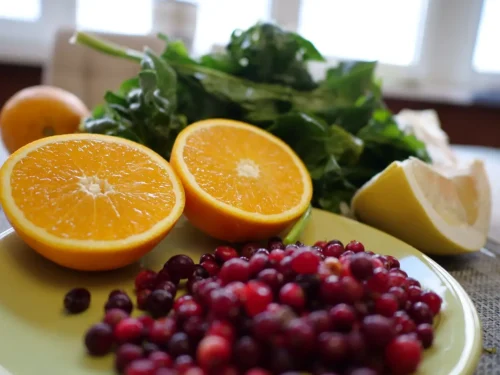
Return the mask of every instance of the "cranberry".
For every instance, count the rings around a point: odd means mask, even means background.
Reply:
[[[409,288],[408,286],[407,293],[408,299],[411,303],[415,303],[420,301],[420,299],[422,292],[421,288],[417,286],[410,286]]]
[[[269,238],[267,246],[268,249],[272,251],[272,250],[279,249],[284,249],[285,247],[281,238],[276,236],[277,237],[273,237]]]
[[[408,277],[406,280],[405,284],[405,288],[407,288],[411,286],[414,286],[421,287],[421,286],[420,282],[415,279]]]
[[[354,241],[350,241],[345,247],[345,248],[347,251],[351,251],[355,253],[364,252],[365,250],[364,246],[362,243],[352,240]]]
[[[157,274],[155,271],[149,269],[145,269],[140,271],[137,275],[135,279],[135,286],[136,290],[148,289],[152,289],[154,288],[156,284]]]
[[[395,331],[392,324],[391,320],[387,318],[380,315],[369,315],[363,319],[361,328],[367,342],[371,347],[376,348],[383,348],[393,339],[395,335]]]
[[[253,323],[252,327],[254,336],[258,339],[265,341],[270,339],[272,335],[273,335],[281,331],[282,327],[281,321],[276,313],[273,313],[266,311],[258,314],[253,318]]]
[[[386,256],[387,262],[389,269],[399,269],[400,265],[400,263],[398,259],[392,256],[388,255]]]
[[[206,333],[208,328],[208,324],[203,317],[199,316],[191,316],[184,321],[182,325],[182,329],[189,337],[192,341],[196,342],[203,337]]]
[[[230,343],[220,336],[205,336],[199,344],[196,357],[198,364],[203,368],[209,370],[220,367],[228,363],[232,354],[232,349]]]
[[[180,254],[172,257],[166,262],[165,266],[169,273],[173,278],[180,279],[186,279],[193,274],[194,267],[194,263],[192,259],[186,255]]]
[[[199,367],[195,366],[188,369],[182,374],[185,375],[207,375],[207,374],[204,370]],[[165,375],[164,373],[160,374],[156,373],[156,375]],[[168,375],[170,374],[165,374]]]
[[[193,296],[188,294],[184,295],[175,300],[174,303],[173,307],[175,311],[178,311],[179,307],[184,303],[194,300]]]
[[[184,374],[189,370],[194,367],[195,367],[195,362],[193,358],[189,355],[180,355],[182,356],[178,356],[175,360],[174,367],[177,371],[180,374]]]
[[[244,308],[248,315],[252,317],[266,310],[267,306],[271,303],[273,299],[273,295],[272,291],[269,286],[261,282],[257,281],[251,281],[247,283],[244,293],[245,297],[244,304]]]
[[[239,367],[246,369],[251,368],[258,365],[260,361],[262,356],[262,352],[259,344],[251,337],[247,336],[243,336],[235,343],[234,348],[234,358]]]
[[[143,315],[136,318],[142,323],[145,328],[149,330],[152,326],[154,322],[154,320],[151,316],[147,315]]]
[[[422,347],[419,341],[407,335],[401,335],[393,340],[387,347],[385,351],[385,357],[386,363],[393,374],[402,374],[400,375],[409,374],[415,372],[422,358]]]
[[[351,257],[349,265],[351,273],[356,279],[361,280],[366,280],[370,278],[373,274],[373,265],[372,260],[370,256],[363,253],[359,253]]]
[[[270,264],[274,266],[278,265],[285,256],[285,251],[281,249],[278,248],[271,251],[269,255],[269,260]]]
[[[211,279],[208,279],[198,282],[196,290],[193,291],[195,295],[195,298],[201,303],[207,305],[210,303],[210,295],[212,291],[220,288],[220,284],[214,281],[209,280]]]
[[[324,260],[323,264],[327,267],[330,272],[330,274],[336,275],[340,275],[342,269],[342,265],[338,259],[334,257],[328,257]],[[319,269],[318,272],[319,274]]]
[[[237,316],[239,312],[240,302],[238,298],[231,292],[224,288],[225,289],[218,289],[211,292],[210,297],[210,308],[215,317],[221,319],[229,318],[233,318]]]
[[[165,290],[160,289],[158,290],[154,290],[148,297],[146,304],[147,310],[154,318],[158,318],[164,316],[168,314],[172,308],[173,304],[173,298],[172,294]]]
[[[307,319],[315,330],[316,334],[330,330],[332,326],[331,322],[330,317],[327,311],[323,310],[317,310],[310,313],[307,317]]]
[[[248,268],[249,266],[249,272],[250,276],[254,276],[264,269],[269,265],[269,256],[265,254],[261,253],[257,253],[250,259],[249,263]]]
[[[329,315],[333,329],[337,331],[344,332],[351,330],[352,327],[356,320],[356,313],[354,309],[350,306],[345,304],[339,304],[330,309]]]
[[[409,333],[414,332],[416,328],[415,324],[407,314],[403,311],[397,311],[393,316],[395,328],[397,333],[400,334],[405,334]]]
[[[292,268],[292,262],[293,258],[290,256],[286,256],[280,261],[279,265],[275,265],[279,271],[281,274],[282,272],[285,281],[291,281],[295,278],[297,274]]]
[[[90,293],[87,289],[83,288],[74,288],[67,293],[64,298],[64,305],[66,309],[69,313],[80,313],[88,309],[89,305],[90,305],[91,297]]]
[[[370,290],[377,293],[381,293],[386,292],[389,288],[389,274],[387,270],[381,267],[374,269],[373,276],[367,281],[367,285]]]
[[[129,314],[133,311],[133,306],[132,302],[128,296],[121,294],[120,294],[111,298],[106,302],[105,307],[104,306],[106,312],[107,311],[111,309],[115,309],[115,308],[123,310]]]
[[[434,315],[438,314],[441,308],[442,300],[440,296],[435,293],[430,291],[427,291],[422,293],[420,297],[420,301],[426,303],[429,307]]]
[[[229,342],[233,342],[235,337],[235,332],[234,328],[231,324],[226,321],[223,321],[217,320],[212,322],[207,332],[207,335],[215,336],[219,336],[225,339]]]
[[[239,256],[238,255],[237,251],[233,248],[229,246],[220,246],[215,249],[214,253],[215,257],[218,262],[223,263],[233,258],[237,258]]]
[[[212,260],[206,260],[201,263],[201,266],[207,271],[210,276],[217,276],[220,271],[220,268],[216,261]]]
[[[434,334],[432,325],[425,323],[421,324],[416,327],[416,333],[424,348],[428,348],[432,345],[434,337]]]
[[[141,310],[146,310],[146,305],[147,299],[151,293],[151,290],[149,289],[142,289],[137,292],[136,301],[137,299],[137,308]]]
[[[123,290],[117,289],[115,289],[111,291],[108,296],[108,300],[118,295],[125,295],[123,296],[128,297],[127,293]]]
[[[328,244],[328,242],[326,241],[316,241],[314,244],[314,246],[319,248],[323,250],[325,249],[325,248]]]
[[[171,281],[163,281],[159,283],[156,286],[155,290],[164,290],[168,292],[169,292],[174,298],[177,292],[177,286]]]
[[[116,340],[121,343],[128,342],[134,342],[141,338],[143,331],[144,327],[142,323],[138,319],[129,317],[122,320],[115,326],[114,331],[114,335]]]
[[[188,300],[190,301],[186,301],[180,305],[176,311],[176,315],[178,320],[183,321],[191,317],[196,316],[202,316],[203,314],[203,309],[201,305],[197,302],[193,300]]]
[[[214,255],[210,253],[206,253],[202,255],[201,254],[199,262],[200,264],[207,260],[216,261],[216,259]]]
[[[155,375],[156,369],[155,365],[151,360],[147,359],[140,359],[132,362],[127,366],[125,371],[125,375]]]
[[[354,330],[350,332],[345,336],[348,352],[348,356],[355,362],[363,362],[363,361],[367,355],[367,351],[366,342],[363,334],[358,330]]]
[[[295,252],[292,256],[291,267],[293,271],[299,274],[312,274],[316,273],[319,264],[321,260],[317,254],[312,251],[308,250],[300,250]]]
[[[148,341],[145,341],[142,346],[144,353],[144,354],[146,357],[150,355],[152,353],[160,350],[159,346],[155,344]]]
[[[170,339],[174,334],[176,330],[176,322],[171,318],[166,318],[164,319],[158,320],[153,323],[149,330],[149,339],[152,343],[163,346],[167,344]]]
[[[388,292],[389,293],[395,297],[397,298],[398,304],[400,308],[404,308],[405,305],[408,299],[408,297],[407,293],[403,288],[399,287],[391,287]]]
[[[225,262],[220,270],[219,277],[223,284],[225,285],[233,281],[247,281],[249,277],[249,264],[248,262],[238,258],[234,258]]]
[[[128,314],[124,311],[120,309],[111,309],[106,312],[106,313],[104,317],[103,322],[110,325],[112,327],[114,327],[122,320],[129,317],[129,314]]]
[[[301,310],[305,307],[305,297],[303,289],[299,285],[295,283],[286,283],[280,290],[279,295],[279,299],[281,303],[288,305],[296,309]]]
[[[176,370],[169,368],[161,368],[156,370],[155,375],[178,375],[180,374]],[[207,375],[204,373],[192,373],[186,372],[182,375]]]
[[[315,333],[314,329],[310,323],[306,319],[296,318],[289,321],[285,327],[285,332],[286,344],[289,349],[293,351],[308,351],[312,349],[315,342]]]
[[[243,301],[245,297],[244,294],[245,288],[246,290],[246,286],[243,282],[237,281],[227,284],[225,287],[226,290],[232,293],[241,301]]]
[[[260,247],[261,246],[257,243],[248,243],[244,245],[241,250],[241,256],[243,256],[249,259],[253,256]]]
[[[166,367],[171,367],[173,364],[173,360],[170,356],[170,355],[164,352],[160,351],[156,351],[149,354],[148,359],[152,361],[157,369],[159,368]]]
[[[192,273],[189,277],[188,279],[196,277],[197,278],[205,279],[209,277],[210,277],[210,275],[206,269],[200,265],[195,265]]]
[[[268,371],[261,368],[253,368],[246,372],[245,375],[272,375],[271,372]]]
[[[143,350],[140,346],[128,343],[122,345],[118,348],[116,352],[115,363],[115,367],[117,371],[121,373],[131,362],[142,358],[144,353]]]
[[[164,264],[164,267],[158,272],[157,277],[157,283],[161,282],[162,281],[171,281],[175,284],[177,285],[178,284],[180,280],[178,278],[174,278],[169,272],[167,268]]]
[[[275,292],[277,292],[282,285],[283,283],[283,275],[276,270],[271,268],[267,269],[265,269],[258,273],[257,278],[260,281],[267,285]]]
[[[376,300],[375,305],[375,311],[376,313],[386,317],[392,317],[398,309],[399,303],[398,299],[392,294],[387,293],[382,295]]]
[[[87,332],[85,336],[85,343],[87,350],[91,355],[96,356],[102,356],[107,354],[110,352],[114,342],[113,330],[111,326],[105,323],[97,323],[90,328]]]
[[[409,313],[410,317],[418,324],[425,323],[432,324],[433,319],[433,315],[432,312],[427,304],[422,302],[418,302],[414,304],[410,307]]]
[[[390,275],[391,274],[397,274],[403,276],[406,280],[408,276],[408,275],[404,270],[400,269],[397,269],[393,268],[389,270]]]
[[[345,251],[345,250],[342,244],[334,243],[332,243],[327,245],[327,246],[323,248],[323,254],[327,257],[332,257],[339,258]]]
[[[273,373],[278,374],[282,374],[292,370],[294,366],[294,362],[291,353],[287,350],[280,347],[276,349],[271,353],[271,358],[274,358],[270,364],[271,369]]]
[[[318,337],[318,348],[324,362],[331,363],[337,363],[344,360],[348,352],[347,342],[342,334],[333,332],[322,332]]]
[[[261,248],[257,250],[256,253],[257,254],[263,254],[268,255],[270,254],[269,250],[268,250],[264,248]]]
[[[285,247],[285,256],[290,256],[294,254],[299,248],[297,245],[293,244],[290,244]]]
[[[397,273],[393,273],[389,272],[388,276],[388,280],[387,280],[389,287],[393,287],[395,286],[400,287],[404,287],[406,281],[406,277],[402,275]]]
[[[168,353],[176,357],[187,354],[190,354],[191,350],[191,346],[189,338],[187,334],[183,332],[176,332],[170,339],[168,343]]]

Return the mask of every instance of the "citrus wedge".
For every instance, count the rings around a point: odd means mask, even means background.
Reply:
[[[181,179],[186,193],[186,202],[185,215],[193,225],[209,235],[222,240],[233,241],[258,240],[277,234],[301,216],[309,205],[312,195],[312,184],[308,171],[300,159],[289,146],[273,135],[254,126],[231,120],[211,119],[194,123],[183,130],[176,139],[171,156],[171,164]]]
[[[45,257],[63,266],[81,270],[104,270],[118,268],[132,263],[149,251],[165,236],[182,214],[185,201],[183,187],[167,161],[149,149],[136,143],[116,137],[86,134],[75,134],[49,137],[31,143],[21,148],[11,155],[0,170],[1,187],[0,200],[8,220],[28,245]]]
[[[484,165],[481,161],[475,161],[466,168],[445,171],[437,169],[417,159],[412,158],[401,162],[394,162],[382,172],[367,183],[357,192],[352,201],[352,207],[357,218],[366,223],[393,235],[427,253],[440,255],[453,254],[479,250],[486,243],[491,214],[491,192]]]

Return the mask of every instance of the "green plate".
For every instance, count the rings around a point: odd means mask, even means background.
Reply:
[[[117,271],[102,273],[82,273],[62,268],[42,258],[29,248],[11,230],[2,234],[0,240],[0,375],[4,375],[1,366],[14,375],[83,375],[112,374],[112,356],[99,359],[91,358],[85,354],[82,338],[87,327],[103,317],[103,306],[110,290],[117,288],[125,289],[132,294],[134,277],[141,266],[159,269],[170,256],[179,253],[187,253],[197,260],[200,254],[211,251],[217,243],[201,234],[182,219],[162,243],[139,263]],[[444,297],[443,310],[437,326],[435,342],[432,348],[427,350],[418,374],[447,375],[461,375],[472,374],[477,365],[482,349],[482,333],[477,313],[470,299],[460,285],[442,268],[426,256],[403,242],[377,230],[354,221],[315,209],[301,240],[308,244],[318,240],[337,238],[343,241],[355,239],[363,242],[367,248],[378,253],[394,255],[399,258],[404,271]],[[64,295],[70,288],[87,287],[92,292],[92,302],[89,310],[79,315],[68,316],[63,312],[62,303]]]

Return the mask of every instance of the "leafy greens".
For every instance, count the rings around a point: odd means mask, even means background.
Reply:
[[[177,134],[190,123],[207,118],[228,118],[248,122],[267,130],[287,142],[304,161],[312,177],[314,188],[313,205],[334,212],[339,212],[341,202],[348,202],[359,187],[395,160],[403,160],[411,156],[430,161],[423,143],[399,129],[392,115],[383,102],[380,85],[374,78],[376,62],[344,62],[328,70],[323,80],[315,81],[308,70],[308,61],[324,61],[323,57],[311,42],[294,33],[285,31],[273,24],[259,23],[246,30],[235,30],[224,51],[205,55],[196,60],[190,57],[185,45],[162,34],[158,36],[167,43],[160,57],[147,48],[141,52],[107,42],[84,33],[76,32],[73,41],[111,55],[132,60],[142,64],[138,76],[125,81],[116,92],[108,91],[104,97],[104,104],[94,109],[93,114],[82,123],[81,131],[107,134],[127,138],[146,145],[168,159]]]

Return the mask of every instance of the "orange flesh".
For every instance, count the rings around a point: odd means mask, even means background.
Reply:
[[[70,238],[76,240],[117,240],[145,232],[154,226],[158,221],[167,217],[175,205],[176,199],[170,178],[166,170],[157,164],[146,154],[125,144],[113,143],[97,140],[71,140],[62,142],[50,143],[30,152],[27,156],[15,165],[11,175],[12,196],[17,206],[33,224],[60,238]]]
[[[183,159],[200,188],[213,197],[222,202],[247,212],[269,215],[274,214],[279,214],[300,204],[303,195],[304,184],[300,183],[303,178],[300,170],[286,151],[269,139],[257,133],[244,129],[222,125],[199,130],[189,135],[183,150]]]

